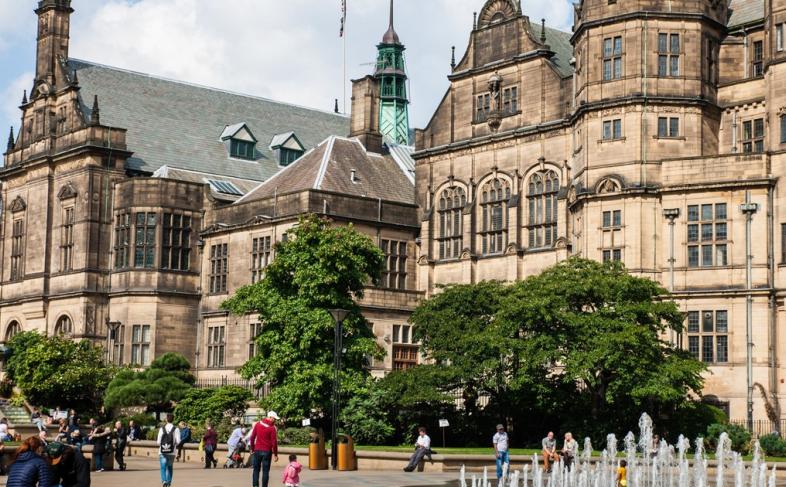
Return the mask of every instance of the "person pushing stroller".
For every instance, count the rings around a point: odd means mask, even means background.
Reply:
[[[245,437],[247,429],[241,426],[237,426],[233,431],[227,443],[228,447],[228,456],[224,468],[245,468],[245,462],[243,457],[243,453],[246,448]]]

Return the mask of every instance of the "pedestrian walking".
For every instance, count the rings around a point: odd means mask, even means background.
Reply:
[[[205,459],[204,469],[215,468],[217,464],[217,461],[214,456],[217,445],[217,435],[211,423],[207,423],[205,432],[202,439],[204,445]]]
[[[92,433],[88,437],[89,441],[93,446],[93,456],[95,460],[95,468],[96,472],[105,472],[104,463],[104,457],[107,452],[107,444],[110,439],[111,431],[100,426],[96,426]]]
[[[91,482],[90,473],[90,462],[86,460],[81,451],[60,442],[51,442],[47,447],[46,451],[51,463],[52,485],[64,487],[90,487]]]
[[[157,440],[159,448],[160,474],[162,483],[162,487],[170,487],[172,482],[173,474],[173,465],[176,452],[176,445],[180,442],[179,431],[173,423],[174,418],[171,413],[166,416],[166,424],[159,429]]]
[[[299,487],[300,483],[299,475],[302,470],[302,466],[297,460],[297,456],[292,453],[289,457],[289,463],[283,472],[283,476],[282,481],[285,487]]]
[[[113,434],[114,444],[114,455],[115,461],[118,465],[118,469],[122,471],[126,470],[126,464],[124,460],[125,452],[127,441],[128,432],[121,422],[117,421],[114,426]]]
[[[20,445],[10,466],[6,483],[6,487],[50,487],[52,484],[51,472],[49,466],[44,458],[45,451],[43,445],[38,437],[29,437]]]
[[[431,439],[426,433],[426,428],[421,426],[418,430],[419,435],[415,445],[415,451],[410,458],[408,465],[404,467],[404,471],[411,472],[415,470],[415,469],[425,456],[431,454]]]
[[[273,411],[269,411],[266,418],[256,423],[252,430],[249,442],[250,447],[253,451],[252,464],[252,487],[260,487],[259,478],[261,469],[262,472],[262,487],[269,487],[269,475],[271,464],[271,459],[278,463],[278,454],[277,433],[275,422],[281,418]]]
[[[180,433],[180,441],[177,447],[177,454],[176,461],[185,461],[185,455],[183,452],[184,446],[192,440],[192,433],[190,429],[185,422],[181,421],[178,425]]]
[[[506,431],[504,425],[498,424],[492,440],[495,451],[496,463],[496,469],[498,484],[502,486],[502,479],[509,470],[510,461],[509,452],[509,439]],[[505,467],[507,464],[507,470]]]

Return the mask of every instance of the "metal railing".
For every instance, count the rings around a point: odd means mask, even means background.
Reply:
[[[779,420],[778,422],[774,422],[767,420],[754,420],[752,423],[751,433],[754,438],[758,438],[772,433],[778,431],[782,437],[786,428],[786,420]],[[748,422],[744,419],[729,420],[733,425],[748,429]]]
[[[196,381],[194,385],[195,388],[212,388],[228,386],[237,386],[251,391],[257,399],[267,396],[270,392],[270,388],[269,384],[266,384],[261,387],[257,387],[257,382],[236,378],[220,377],[222,378],[210,379],[201,379]]]

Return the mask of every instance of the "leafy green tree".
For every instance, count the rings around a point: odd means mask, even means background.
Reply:
[[[7,361],[7,375],[21,390],[30,403],[49,406],[59,405],[77,408],[83,411],[94,411],[104,390],[112,377],[113,369],[104,363],[102,349],[87,341],[78,342],[58,336],[47,337],[35,332],[23,332],[14,336],[9,342],[10,355]]]
[[[290,239],[277,245],[275,259],[266,270],[265,277],[257,283],[239,289],[236,294],[223,303],[222,307],[238,315],[257,313],[264,324],[262,332],[256,341],[259,353],[239,370],[244,378],[256,380],[260,386],[268,381],[273,386],[271,394],[263,400],[264,405],[288,417],[309,417],[329,414],[333,379],[334,322],[327,310],[334,308],[347,309],[349,313],[344,323],[342,370],[342,390],[349,395],[364,383],[368,376],[367,357],[381,354],[370,327],[355,301],[363,296],[364,285],[377,282],[383,263],[383,254],[370,238],[356,231],[351,225],[339,226],[315,216],[302,218],[290,234]]]
[[[641,412],[648,411],[653,415],[672,412],[688,400],[690,394],[700,394],[703,386],[702,374],[707,367],[684,351],[664,340],[671,332],[682,334],[684,316],[662,287],[652,280],[631,275],[618,263],[601,264],[595,261],[572,258],[512,286],[502,303],[497,318],[505,336],[521,336],[514,349],[518,362],[528,365],[523,370],[546,367],[551,370],[549,381],[570,394],[550,403],[575,417],[585,417],[585,428],[616,424],[622,427],[636,421]]]
[[[192,389],[195,379],[190,372],[191,367],[187,359],[179,354],[171,352],[165,354],[153,361],[148,368],[140,371],[127,368],[120,370],[109,384],[104,399],[104,405],[110,409],[134,406],[146,406],[148,410],[158,412],[171,411],[175,403],[181,399]]]
[[[244,388],[236,386],[224,386],[216,388],[191,389],[178,403],[174,411],[175,419],[194,425],[203,425],[207,421],[211,421],[217,424],[225,418],[232,418],[242,416],[246,411],[248,402],[253,399],[251,392]]]

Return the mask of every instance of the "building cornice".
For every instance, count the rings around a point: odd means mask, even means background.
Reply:
[[[591,21],[583,22],[574,27],[574,33],[571,38],[571,43],[575,45],[576,41],[587,29],[640,19],[653,20],[663,20],[696,21],[705,22],[714,26],[721,31],[727,31],[727,26],[704,14],[697,13],[675,12],[649,11],[636,11]]]

